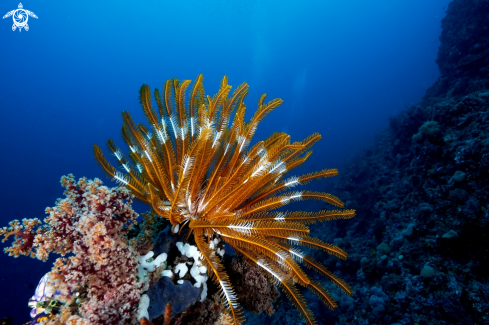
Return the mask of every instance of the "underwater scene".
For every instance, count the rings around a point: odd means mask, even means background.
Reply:
[[[1,214],[0,219],[0,325],[137,325],[318,324],[437,325],[489,325],[489,0],[353,0],[347,1],[209,0],[77,1],[0,1],[0,71]]]

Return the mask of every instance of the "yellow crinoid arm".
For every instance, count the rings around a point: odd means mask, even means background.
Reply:
[[[154,184],[157,188],[161,189],[161,185],[164,181],[163,180],[162,175],[159,171],[157,165],[158,162],[156,161],[157,157],[149,141],[137,127],[129,113],[124,111],[122,115],[124,122],[125,127],[126,127],[130,137],[134,139],[133,144],[136,146],[130,149],[140,157],[139,161],[144,169],[152,184]]]
[[[197,109],[200,107],[204,100],[203,85],[202,87],[203,78],[202,74],[197,77],[197,78],[194,84],[190,98],[189,106],[190,128],[190,135],[192,140],[196,132],[193,127],[195,126],[194,120],[197,116]]]
[[[177,164],[183,164],[186,157],[186,153],[189,141],[187,120],[185,102],[186,94],[186,90],[189,85],[191,81],[189,80],[185,80],[180,84],[176,77],[173,81],[175,104],[177,112],[176,114],[177,116],[174,120],[174,122],[177,126],[177,132],[179,135],[176,139],[177,151],[179,154],[177,157]]]
[[[322,264],[316,261],[310,256],[305,254],[300,250],[293,246],[287,243],[276,243],[277,246],[290,253],[295,259],[301,263],[305,264],[308,268],[313,269],[318,272],[326,276],[346,294],[351,296],[352,291],[349,285],[341,279],[337,277],[331,272]],[[328,302],[328,307],[334,308],[335,303],[331,303],[331,299],[327,299],[323,294],[320,295],[324,296],[321,299],[325,298]],[[316,286],[312,286],[318,291],[320,291]]]
[[[331,177],[338,175],[338,169],[325,169],[318,172],[310,173],[305,175],[297,176],[290,177],[282,182],[281,184],[277,185],[272,188],[265,191],[259,191],[257,195],[253,196],[255,197],[246,204],[249,206],[256,202],[268,197],[276,193],[285,189],[294,187],[300,185],[306,185],[311,181],[317,179]]]
[[[307,255],[303,257],[304,264],[308,267],[313,269],[318,272],[321,273],[326,276],[336,285],[341,289],[344,294],[351,295],[353,294],[351,287],[345,282],[341,279],[337,277],[331,272],[322,264],[316,261],[311,257]]]
[[[303,224],[296,222],[268,221],[251,221],[243,220],[240,218],[217,218],[212,220],[202,219],[191,221],[191,227],[194,228],[206,229],[210,228],[216,231],[223,231],[226,229],[244,234],[266,236],[270,235],[293,236],[307,235],[310,231],[308,227]]]
[[[291,281],[283,281],[282,284],[282,289],[286,295],[289,299],[300,312],[302,317],[310,324],[317,324],[315,320],[314,315],[308,307],[303,297]]]
[[[150,124],[155,137],[151,137],[153,147],[156,151],[160,151],[160,156],[162,161],[159,167],[162,174],[165,174],[170,183],[174,185],[174,174],[173,170],[176,166],[176,162],[172,142],[168,133],[168,129],[166,111],[163,109],[161,100],[159,96],[159,92],[155,89],[155,95],[160,115],[159,119],[152,106],[151,97],[151,93],[147,85],[142,85],[140,92],[140,101],[147,119]]]
[[[326,306],[331,310],[333,310],[337,307],[337,303],[331,295],[319,282],[315,281],[310,281],[312,282],[308,284],[308,288],[321,299]]]
[[[214,197],[220,196],[209,206],[214,207],[220,205],[225,206],[232,210],[236,208],[255,193],[260,191],[261,188],[267,188],[269,192],[274,192],[276,188],[281,186],[277,183],[286,172],[295,167],[294,164],[299,155],[309,148],[320,139],[320,134],[314,134],[301,142],[290,145],[285,145],[278,149],[266,151],[262,146],[256,145],[244,159],[244,161],[239,165],[241,169],[237,170],[233,176],[223,186]],[[255,200],[251,203],[247,203],[244,207],[246,207],[259,200]],[[255,152],[261,154],[260,158],[256,157]],[[237,175],[237,179],[234,179],[234,175]],[[214,211],[210,208],[210,214]],[[232,179],[235,183],[230,183]],[[317,178],[322,176],[315,175]],[[261,197],[262,199],[268,195]],[[254,164],[255,159],[257,160]]]
[[[212,98],[208,96],[208,116],[209,120],[213,122],[217,122],[217,113],[225,101],[231,89],[231,86],[227,84],[227,78],[228,77],[224,76],[221,82],[221,86],[217,94],[214,96]]]
[[[228,125],[232,112],[239,107],[242,103],[248,91],[249,85],[244,83],[237,87],[229,99],[224,100],[222,106],[223,108],[219,117],[218,124],[217,122],[216,129],[218,131],[223,131]]]
[[[257,110],[250,123],[246,124],[243,124],[244,112],[244,106],[242,112],[238,109],[235,119],[234,125],[240,130],[235,132],[238,134],[237,139],[237,145],[227,167],[223,172],[222,177],[227,179],[226,183],[220,188],[223,189],[218,191],[212,196],[211,200],[237,182],[244,171],[242,164],[237,164],[246,154],[246,150],[253,136],[260,121],[268,114],[282,103],[282,99],[275,99],[266,104],[263,103],[266,96],[262,95],[259,102],[259,109]]]
[[[264,150],[262,142],[258,142],[249,152],[247,155],[240,159],[234,172],[213,196],[210,200],[207,214],[212,214],[216,211],[214,209],[220,206],[226,206],[227,210],[234,210],[239,206],[263,185],[277,178],[277,174],[273,173],[276,169],[268,159],[266,155],[261,154]]]
[[[244,322],[244,317],[238,304],[236,295],[230,283],[229,278],[215,253],[204,240],[204,233],[202,229],[193,229],[195,241],[200,252],[201,252],[210,274],[211,279],[220,287],[221,294],[225,300],[233,318],[234,324],[240,324]]]
[[[330,221],[341,219],[349,219],[355,216],[356,211],[351,209],[344,210],[322,210],[318,212],[306,212],[302,211],[290,212],[281,212],[261,213],[249,215],[243,218],[248,221],[268,221],[272,220],[297,222],[305,224],[312,224],[317,222]]]
[[[96,160],[102,168],[106,175],[114,180],[120,184],[129,188],[135,196],[138,199],[144,202],[148,202],[149,194],[144,187],[141,186],[140,182],[135,180],[134,178],[125,176],[110,164],[103,154],[100,148],[96,145],[94,145],[94,152]]]
[[[334,256],[344,260],[349,256],[345,251],[338,247],[329,243],[325,243],[318,239],[314,237],[304,236],[292,236],[288,237],[280,235],[270,235],[270,237],[274,237],[274,241],[275,240],[280,243],[288,243],[296,245],[303,245],[309,248],[317,249],[321,249],[327,253]]]
[[[291,272],[290,276],[292,276],[294,280],[302,285],[307,285],[310,281],[309,277],[307,276],[288,253],[284,251],[272,241],[271,241],[264,237],[257,235],[247,235],[234,230],[220,229],[219,232],[223,239],[233,247],[237,247],[253,251],[259,252],[273,261],[284,266]]]
[[[252,251],[235,246],[234,248],[238,254],[242,256],[251,262],[256,264],[262,268],[265,272],[264,274],[273,282],[278,285],[299,311],[301,315],[308,324],[316,324],[313,314],[308,307],[306,302],[293,283],[293,281],[289,278],[280,265],[269,260],[266,260]],[[313,281],[306,285],[309,288],[315,288],[317,284]]]
[[[292,192],[284,193],[279,196],[263,200],[258,202],[246,209],[240,210],[240,216],[245,217],[279,208],[292,202],[302,200],[319,200],[342,208],[344,207],[344,203],[336,197],[328,193],[319,192],[301,191]]]

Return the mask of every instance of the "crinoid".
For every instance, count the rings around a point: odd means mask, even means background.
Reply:
[[[352,218],[355,214],[355,210],[344,210],[344,203],[334,196],[326,193],[305,191],[287,191],[295,186],[306,184],[312,180],[337,175],[337,169],[327,169],[304,175],[284,178],[291,170],[305,162],[311,154],[310,147],[322,137],[316,133],[299,142],[290,143],[290,136],[284,133],[274,133],[268,139],[258,142],[250,147],[250,143],[260,121],[283,102],[279,98],[265,103],[265,94],[260,97],[257,110],[249,123],[244,121],[245,111],[244,99],[248,92],[248,85],[243,83],[232,92],[227,77],[223,77],[218,93],[212,97],[204,95],[202,74],[195,81],[187,99],[186,93],[191,81],[168,80],[161,95],[157,89],[154,93],[156,106],[152,101],[150,88],[144,84],[140,90],[140,101],[150,126],[136,125],[128,112],[122,112],[123,122],[122,135],[129,148],[129,160],[112,140],[108,140],[108,148],[116,158],[122,173],[109,163],[98,146],[94,146],[95,156],[107,175],[132,191],[136,198],[151,205],[158,214],[171,222],[174,232],[188,224],[211,276],[221,289],[236,324],[243,321],[234,291],[220,260],[223,250],[216,249],[215,242],[222,240],[227,243],[242,257],[260,266],[265,274],[279,285],[309,323],[316,322],[295,284],[310,288],[331,310],[337,306],[330,294],[317,282],[310,279],[298,264],[302,263],[329,278],[346,294],[352,294],[349,286],[295,246],[302,245],[308,248],[319,249],[345,260],[348,254],[338,247],[309,236],[308,223]],[[271,211],[295,201],[313,199],[322,201],[342,209],[313,212],[275,212]]]

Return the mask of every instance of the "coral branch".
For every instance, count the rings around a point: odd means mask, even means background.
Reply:
[[[46,209],[48,216],[42,224],[38,219],[24,219],[21,223],[15,220],[10,223],[10,227],[1,229],[0,233],[6,241],[10,236],[14,236],[14,242],[5,251],[14,256],[24,255],[34,257],[44,261],[54,252],[62,255],[73,253],[71,257],[57,259],[49,276],[54,282],[53,286],[58,293],[56,298],[65,305],[61,313],[55,316],[49,323],[92,324],[137,324],[135,316],[143,285],[136,279],[139,252],[128,246],[125,236],[129,225],[133,224],[138,216],[131,207],[132,195],[124,188],[106,188],[98,178],[92,181],[82,178],[76,183],[72,174],[61,178],[66,198],[58,200],[55,207]]]

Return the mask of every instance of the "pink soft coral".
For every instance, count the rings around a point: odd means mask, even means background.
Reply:
[[[98,179],[92,181],[82,178],[76,183],[72,174],[61,178],[62,186],[66,188],[65,192],[66,198],[58,200],[55,207],[45,209],[49,215],[42,224],[38,219],[24,219],[22,224],[14,219],[9,228],[0,229],[0,234],[5,236],[4,241],[10,236],[15,236],[12,246],[4,250],[14,256],[25,255],[35,257],[44,261],[49,257],[49,253],[53,252],[61,254],[73,253],[69,258],[58,258],[50,274],[59,297],[65,297],[65,306],[61,314],[57,315],[50,323],[91,324],[137,324],[136,315],[142,288],[136,277],[138,252],[128,246],[127,241],[123,236],[127,230],[127,226],[134,223],[138,215],[131,207],[132,196],[126,189],[118,187],[109,189]],[[76,292],[78,297],[73,297]]]

